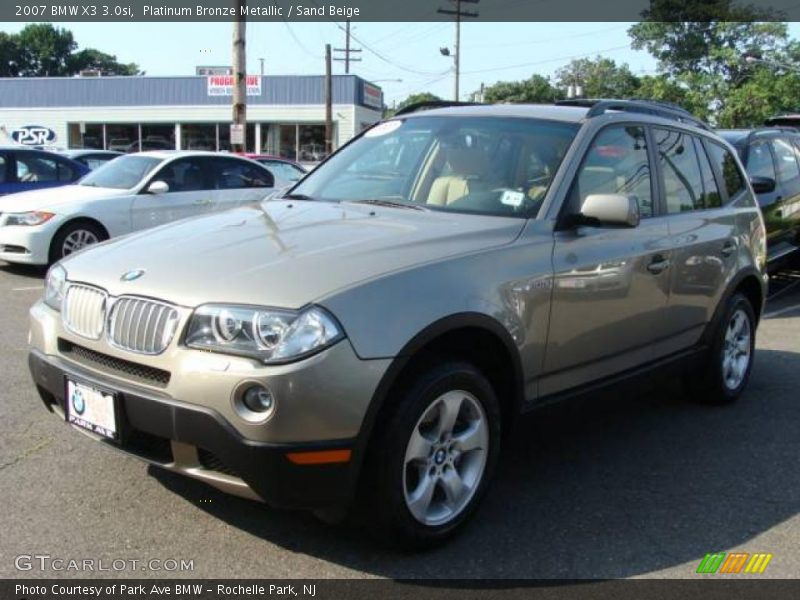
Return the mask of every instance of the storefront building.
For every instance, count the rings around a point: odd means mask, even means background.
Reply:
[[[230,149],[232,77],[227,75],[182,77],[100,77],[0,79],[0,145],[12,143],[63,148],[95,148],[127,152],[158,149],[184,149],[225,151]],[[315,162],[323,158],[325,146],[324,76],[259,76],[247,77],[247,123],[245,134],[247,151],[279,156],[302,162]],[[354,75],[337,75],[332,78],[333,149],[339,147],[363,129],[381,119],[383,101],[380,88]]]

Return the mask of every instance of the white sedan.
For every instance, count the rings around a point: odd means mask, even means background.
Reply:
[[[98,168],[73,185],[0,197],[0,259],[10,262],[42,265],[54,262],[86,246],[113,237],[148,228],[186,217],[222,210],[261,200],[275,189],[276,182],[273,175],[262,165],[241,157],[205,152],[152,151],[122,156]]]

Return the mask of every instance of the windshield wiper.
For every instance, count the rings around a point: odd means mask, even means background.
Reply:
[[[366,204],[391,207],[402,208],[423,211],[428,211],[428,209],[422,206],[385,199],[363,199],[361,200],[350,200],[345,202],[348,202],[358,204]]]
[[[280,197],[280,199],[287,200],[313,200],[313,197],[303,194],[288,194]]]

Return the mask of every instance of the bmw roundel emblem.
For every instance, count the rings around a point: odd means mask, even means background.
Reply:
[[[128,271],[121,276],[120,280],[124,282],[128,282],[133,281],[142,277],[145,273],[145,269],[136,269]]]
[[[72,394],[71,399],[72,406],[76,414],[81,415],[85,412],[85,402],[81,390],[75,389]]]

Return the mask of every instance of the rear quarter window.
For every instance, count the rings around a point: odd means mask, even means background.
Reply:
[[[746,189],[744,177],[740,170],[732,153],[726,148],[717,143],[711,141],[707,141],[706,145],[710,159],[722,177],[724,186],[728,196],[729,200],[733,200]]]

